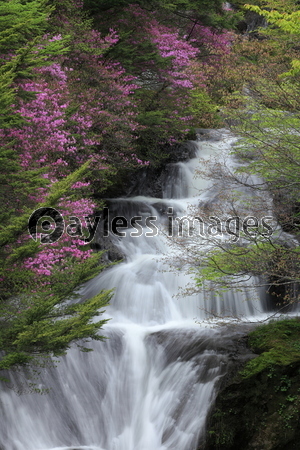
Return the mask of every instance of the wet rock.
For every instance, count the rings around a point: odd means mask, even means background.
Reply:
[[[172,148],[167,159],[162,166],[154,168],[145,168],[138,171],[135,175],[135,183],[133,184],[128,192],[128,196],[135,195],[142,195],[152,197],[162,198],[162,194],[166,179],[167,179],[173,165],[179,162],[185,161],[195,157],[198,147],[196,141],[189,141],[178,144]]]
[[[228,130],[222,129],[219,130],[211,129],[197,128],[196,131],[197,140],[200,141],[210,141],[214,142],[222,140],[224,137],[224,133],[228,132]]]
[[[102,262],[115,262],[123,260],[125,257],[124,253],[120,250],[117,244],[117,240],[110,235],[105,237],[102,232],[98,232],[96,236],[94,241],[91,245],[91,249],[98,251],[105,251],[102,257]]]

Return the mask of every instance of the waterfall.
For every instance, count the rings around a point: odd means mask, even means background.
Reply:
[[[183,292],[194,279],[181,267],[173,268],[169,260],[178,250],[166,232],[171,209],[174,217],[188,215],[189,207],[208,202],[217,195],[212,180],[194,176],[196,166],[205,164],[210,156],[228,152],[234,139],[227,130],[221,130],[219,140],[198,142],[198,156],[187,162],[173,165],[166,183],[162,199],[141,196],[114,200],[114,210],[129,220],[134,216],[141,216],[142,235],[138,236],[137,228],[126,229],[126,236],[115,239],[119,248],[126,257],[125,261],[105,271],[85,285],[80,293],[87,298],[104,289],[115,288],[114,296],[103,317],[111,319],[101,332],[108,338],[103,342],[93,342],[87,345],[94,350],[88,353],[80,352],[75,345],[55,368],[41,368],[37,388],[49,388],[49,393],[42,395],[35,393],[19,395],[13,390],[3,388],[0,393],[0,450],[196,450],[205,429],[206,418],[216,394],[217,387],[230,361],[230,353],[226,349],[231,335],[240,334],[239,328],[229,330],[225,325],[215,326],[207,320],[212,310],[218,316],[236,316],[255,319],[265,316],[268,308],[263,294],[255,285],[255,280],[249,279],[242,291],[218,293],[205,287],[197,293]],[[22,382],[22,376],[17,374],[11,377],[16,386]]]

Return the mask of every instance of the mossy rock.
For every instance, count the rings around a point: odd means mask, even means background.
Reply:
[[[200,448],[208,450],[291,450],[299,448],[300,436],[300,356],[298,352],[300,331],[300,322],[298,318],[272,323],[259,327],[255,331],[250,333],[249,342],[254,350],[262,353],[258,357],[248,362],[243,370],[239,374],[218,396],[213,410],[209,419],[206,444]]]
[[[228,449],[248,450],[252,449],[259,450],[277,450],[299,448],[300,434],[300,362],[283,367],[278,366],[270,370],[266,370],[254,376],[234,383],[226,388],[219,396],[209,422],[206,448],[207,450]]]

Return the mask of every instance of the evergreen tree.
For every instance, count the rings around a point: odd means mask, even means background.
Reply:
[[[20,105],[28,104],[36,98],[37,93],[24,89],[24,82],[28,84],[36,78],[39,70],[52,65],[54,60],[67,51],[66,43],[68,38],[53,39],[49,33],[49,17],[53,10],[46,1],[28,1],[12,0],[0,2],[0,104],[1,108],[0,125],[1,144],[0,155],[0,180],[1,184],[0,203],[1,209],[0,254],[1,265],[0,318],[1,323],[0,336],[0,370],[15,368],[21,365],[29,365],[42,364],[41,359],[63,354],[74,340],[103,339],[98,333],[105,321],[92,322],[93,317],[98,316],[111,297],[111,292],[102,292],[93,298],[81,303],[74,301],[74,291],[76,287],[99,272],[103,268],[99,263],[99,253],[90,258],[82,257],[79,265],[71,250],[64,254],[63,264],[55,266],[49,276],[37,276],[37,271],[33,271],[28,261],[36,255],[42,255],[40,246],[28,236],[28,219],[33,210],[44,205],[36,201],[37,192],[46,188],[49,181],[43,177],[46,167],[35,168],[22,166],[21,155],[16,146],[19,134],[30,125],[30,118],[21,113]],[[91,160],[66,177],[54,184],[48,193],[45,206],[56,206],[63,198],[69,194],[73,185],[86,176]],[[92,254],[89,249],[86,256]]]

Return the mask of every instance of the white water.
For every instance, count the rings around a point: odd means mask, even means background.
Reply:
[[[104,316],[113,319],[105,326],[104,333],[108,338],[105,342],[92,343],[93,352],[83,353],[74,348],[54,369],[43,369],[39,378],[40,388],[51,388],[47,395],[33,394],[19,396],[12,390],[0,390],[0,450],[6,450],[165,450],[195,450],[205,427],[207,414],[215,396],[217,383],[226,371],[229,358],[225,343],[229,333],[224,327],[214,328],[206,322],[197,323],[212,313],[222,316],[237,316],[256,319],[265,316],[266,303],[250,279],[247,288],[238,293],[229,292],[221,296],[210,290],[191,295],[177,296],[180,289],[184,288],[192,278],[183,270],[171,271],[166,256],[179,252],[164,234],[153,237],[145,237],[148,227],[140,237],[131,237],[127,229],[127,236],[119,240],[119,247],[126,255],[126,261],[113,267],[89,282],[82,292],[86,296],[94,295],[103,289],[116,288],[114,297]],[[119,200],[122,210],[135,215],[157,215],[161,224],[166,224],[166,214],[160,215],[156,207],[172,207],[179,217],[187,213],[188,206],[210,199],[211,181],[192,177],[200,158],[205,159],[222,151],[228,151],[233,138],[225,132],[221,142],[200,142],[198,158],[177,165],[178,178],[169,180],[163,199],[141,197]]]

